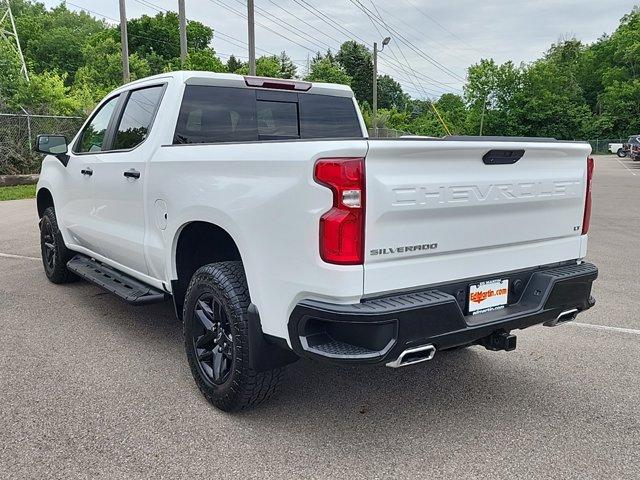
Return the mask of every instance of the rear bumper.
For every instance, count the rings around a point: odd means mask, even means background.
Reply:
[[[481,343],[496,332],[506,332],[548,322],[552,324],[565,312],[580,312],[591,308],[595,302],[591,296],[591,287],[598,274],[597,268],[590,263],[573,264],[493,275],[489,278],[480,278],[378,298],[366,299],[357,304],[341,305],[311,300],[302,301],[294,309],[289,320],[289,332],[294,351],[299,355],[337,363],[358,363],[367,364],[388,363],[398,358],[406,349],[432,344],[436,350],[443,350],[466,344]],[[506,278],[510,279],[509,305],[502,309],[476,315],[465,315],[468,285],[491,278]]]

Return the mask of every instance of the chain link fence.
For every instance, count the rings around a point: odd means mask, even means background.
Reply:
[[[611,153],[609,149],[609,144],[622,144],[628,142],[628,137],[621,139],[604,139],[588,140],[592,148],[592,152],[595,154],[601,154],[616,153],[616,149]]]
[[[405,132],[399,130],[384,128],[369,128],[368,131],[370,138],[398,138],[406,134]]]
[[[42,155],[34,151],[36,137],[40,134],[56,134],[65,135],[69,141],[78,131],[84,119],[80,117],[44,115],[32,115],[25,111],[24,113],[0,113],[0,175],[10,175],[35,173],[39,171]]]

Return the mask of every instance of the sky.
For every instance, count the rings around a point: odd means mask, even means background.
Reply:
[[[603,34],[613,32],[624,14],[630,12],[637,0],[532,0],[528,1],[490,0],[321,0],[255,0],[256,38],[257,55],[286,51],[296,64],[299,73],[304,74],[309,56],[318,51],[337,50],[344,40],[354,39],[371,47],[388,35],[392,41],[379,56],[379,73],[392,75],[413,98],[435,97],[447,92],[461,93],[467,68],[482,58],[491,58],[500,63],[510,60],[516,63],[533,61],[543,55],[551,44],[561,39],[574,37],[586,43],[593,42]],[[247,60],[246,0],[186,0],[186,18],[204,23],[214,29],[213,47],[224,61],[232,54]],[[113,25],[119,17],[118,0],[71,0],[66,5],[73,10],[85,10]],[[177,11],[177,0],[126,0],[127,17],[132,18],[168,10]],[[60,0],[44,0],[48,8],[59,4]]]

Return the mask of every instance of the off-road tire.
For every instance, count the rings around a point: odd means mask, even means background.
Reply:
[[[617,150],[617,156],[621,158],[623,158],[627,156],[627,154],[624,150],[624,149],[621,148]]]
[[[75,275],[67,269],[67,263],[74,253],[66,248],[62,235],[58,227],[55,211],[53,207],[48,207],[44,212],[40,224],[40,233],[41,251],[44,270],[48,280],[55,284],[62,284],[71,282],[76,279]]]
[[[226,261],[203,266],[194,273],[185,296],[183,315],[183,330],[187,357],[192,374],[199,389],[209,402],[223,411],[236,411],[256,406],[272,396],[277,390],[281,382],[284,371],[284,367],[258,372],[252,368],[249,361],[248,314],[250,298],[243,265],[238,261]],[[203,323],[196,318],[196,306],[203,313],[199,300],[204,299],[206,304],[211,297],[213,302],[217,301],[224,311],[221,315],[232,335],[232,342],[226,353],[232,352],[233,357],[224,383],[215,384],[207,363],[204,367],[199,359],[205,356],[204,350],[196,348],[197,337],[202,338]],[[217,350],[216,356],[223,350]],[[210,332],[216,331],[214,326]]]

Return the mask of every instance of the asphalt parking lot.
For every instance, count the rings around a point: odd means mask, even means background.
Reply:
[[[480,347],[436,356],[433,361],[399,370],[380,368],[336,368],[302,360],[290,367],[282,394],[260,408],[237,415],[224,414],[209,406],[194,385],[184,355],[180,327],[169,304],[133,308],[85,282],[58,287],[48,283],[41,269],[34,200],[0,202],[0,478],[179,478],[183,477],[272,478],[609,478],[638,478],[640,474],[640,300],[640,164],[603,155],[596,158],[593,214],[588,258],[601,269],[594,291],[598,304],[574,323],[555,328],[536,327],[518,333],[518,349],[512,352],[488,352]]]

